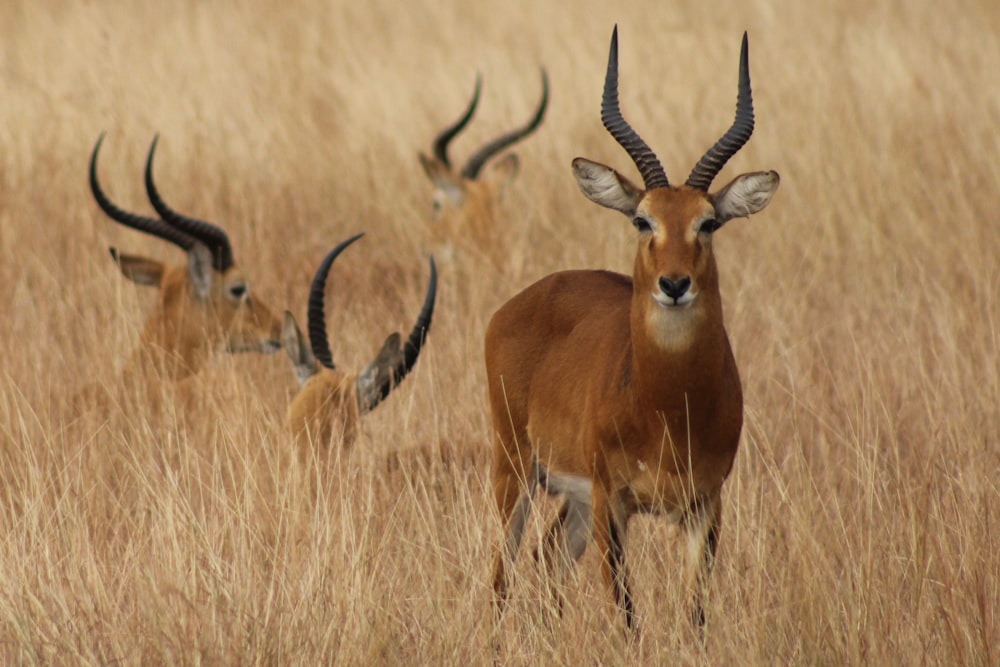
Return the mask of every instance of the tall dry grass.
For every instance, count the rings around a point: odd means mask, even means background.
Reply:
[[[962,0],[945,11],[935,2],[602,3],[570,8],[563,3],[319,2],[13,2],[0,13],[0,307],[4,344],[0,414],[0,656],[14,664],[489,664],[489,563],[499,528],[489,492],[489,432],[481,357],[482,332],[492,311],[519,288],[555,269],[585,267],[630,268],[635,238],[625,221],[588,203],[575,189],[568,162],[581,154],[633,173],[627,158],[599,126],[598,102],[611,26],[620,24],[624,111],[678,181],[731,119],[740,33],[749,29],[758,121],[755,137],[718,179],[754,169],[778,169],[784,185],[766,213],[730,224],[716,240],[729,328],[745,383],[747,428],[726,495],[724,527],[702,648],[687,629],[673,529],[653,519],[637,521],[629,543],[642,634],[626,645],[589,552],[579,568],[565,618],[552,617],[546,587],[525,557],[503,633],[509,664],[997,664],[1000,630],[1000,457],[998,157],[1000,14],[989,0]],[[180,252],[109,222],[92,202],[84,180],[89,152],[100,131],[108,131],[100,165],[106,189],[124,207],[147,212],[140,174],[147,144],[159,131],[158,181],[166,198],[181,210],[225,225],[257,297],[302,316],[310,274],[330,245],[359,230],[368,234],[335,268],[329,314],[336,358],[342,367],[360,368],[390,330],[410,327],[425,285],[430,193],[415,156],[465,104],[477,70],[485,75],[480,116],[454,148],[460,153],[526,117],[535,102],[540,63],[552,77],[552,103],[542,131],[519,147],[524,172],[508,198],[504,272],[489,271],[471,254],[443,267],[438,316],[416,372],[365,424],[365,434],[335,474],[316,483],[315,470],[294,460],[280,422],[295,382],[283,357],[221,357],[188,386],[121,391],[116,379],[154,297],[122,279],[105,253],[108,245],[180,263]],[[75,412],[69,398],[89,381],[109,388],[105,409]],[[459,452],[449,461],[414,462],[407,450],[446,445]],[[529,544],[552,508],[543,502]]]

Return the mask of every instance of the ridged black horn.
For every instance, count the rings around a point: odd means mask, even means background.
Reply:
[[[103,191],[99,183],[97,175],[97,162],[99,151],[105,136],[103,132],[98,139],[92,152],[89,169],[89,180],[92,193],[99,206],[108,216],[117,222],[137,230],[157,237],[174,244],[186,251],[190,250],[196,242],[195,238],[159,219],[139,215],[125,211],[110,201]]]
[[[435,157],[446,166],[450,168],[451,164],[447,152],[450,141],[462,131],[467,125],[471,119],[477,107],[480,98],[481,84],[481,74],[477,74],[476,82],[473,96],[468,107],[460,119],[450,126],[445,128],[435,139],[433,145],[433,152]]]
[[[314,357],[325,367],[331,369],[335,368],[327,336],[324,306],[324,300],[327,277],[333,263],[340,253],[355,241],[361,238],[365,234],[359,233],[340,243],[331,250],[317,269],[310,288],[308,303],[308,334]]]
[[[731,127],[705,154],[696,165],[687,180],[686,185],[707,192],[713,180],[726,163],[749,139],[754,128],[754,115],[748,63],[748,39],[745,31],[743,37],[741,50],[736,115]]]
[[[467,162],[460,173],[463,178],[475,179],[487,161],[499,152],[534,132],[542,122],[547,108],[549,90],[547,72],[542,67],[542,96],[538,108],[529,122],[522,127],[505,134],[490,142],[478,150]]]
[[[437,273],[435,261],[431,256],[430,261],[430,278],[424,302],[415,324],[407,340],[402,344],[403,359],[394,371],[391,377],[387,377],[378,388],[377,400],[368,409],[372,409],[388,396],[392,389],[399,384],[412,369],[416,363],[430,328],[436,299],[437,281]]]
[[[162,219],[192,236],[206,245],[211,251],[213,266],[217,271],[224,272],[234,264],[232,249],[226,232],[216,225],[179,214],[170,208],[163,200],[157,190],[153,179],[152,170],[153,160],[159,136],[155,135],[148,154],[145,171],[145,183],[148,196],[152,205]]]
[[[644,182],[646,190],[669,186],[669,182],[662,166],[655,154],[625,120],[621,114],[618,97],[618,42],[616,25],[613,32],[602,100],[601,117],[604,126],[629,155],[639,170]]]

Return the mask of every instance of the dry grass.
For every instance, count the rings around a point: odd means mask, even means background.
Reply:
[[[753,169],[776,168],[784,183],[768,210],[751,221],[734,221],[717,239],[729,329],[744,378],[748,423],[728,492],[706,644],[700,648],[686,628],[673,528],[641,519],[629,538],[642,635],[625,646],[590,552],[581,566],[565,619],[551,618],[546,589],[525,559],[505,627],[510,664],[994,664],[1000,632],[1000,415],[1000,235],[996,230],[1000,105],[1000,14],[989,0],[964,0],[943,13],[937,2],[604,3],[571,13],[559,2],[462,3],[328,2],[13,2],[0,15],[0,184],[0,308],[5,348],[0,398],[0,657],[19,664],[489,664],[489,561],[500,530],[488,490],[489,433],[481,353],[484,324],[500,302],[546,272],[571,267],[630,268],[634,235],[625,221],[584,201],[571,178],[568,161],[580,154],[632,171],[627,158],[599,126],[598,101],[611,25],[621,25],[624,111],[678,181],[731,119],[740,32],[749,29],[758,118],[756,136],[718,179]],[[89,150],[103,129],[102,180],[115,201],[146,212],[140,169],[149,140],[159,130],[158,183],[176,208],[225,224],[258,296],[302,316],[310,272],[330,245],[361,229],[369,234],[335,269],[331,320],[338,363],[357,369],[391,329],[409,328],[425,287],[429,190],[415,156],[464,105],[477,69],[486,77],[481,117],[455,145],[460,152],[521,120],[536,101],[539,63],[549,68],[553,101],[543,130],[520,148],[523,174],[507,201],[506,271],[495,275],[469,256],[443,267],[438,316],[418,370],[365,424],[365,433],[339,473],[315,484],[313,470],[294,462],[280,424],[294,382],[284,356],[221,358],[177,397],[173,387],[152,387],[149,396],[118,390],[115,379],[153,297],[118,276],[105,245],[181,262],[180,252],[108,222],[92,202],[84,180]],[[110,387],[108,409],[72,415],[69,397],[89,380]],[[426,466],[406,452],[445,443],[455,457]]]

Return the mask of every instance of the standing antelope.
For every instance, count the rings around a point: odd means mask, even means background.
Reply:
[[[302,453],[309,451],[309,442],[328,446],[334,436],[341,436],[345,448],[354,442],[359,418],[373,410],[410,371],[415,365],[431,323],[436,296],[437,274],[433,256],[430,261],[430,279],[424,303],[410,336],[401,348],[399,333],[391,334],[374,360],[365,367],[360,374],[347,374],[335,368],[327,336],[324,309],[324,294],[328,275],[333,263],[341,252],[364,234],[357,234],[334,247],[318,267],[310,289],[308,303],[309,348],[291,312],[284,312],[283,342],[301,388],[289,407],[287,417],[288,428],[294,435]]]
[[[713,234],[731,219],[756,213],[766,206],[780,183],[776,171],[745,173],[712,194],[707,190],[722,166],[748,141],[754,125],[745,34],[741,51],[736,118],[731,128],[699,161],[682,187],[671,186],[657,157],[621,116],[618,99],[617,26],[612,37],[602,103],[602,124],[635,162],[646,186],[642,189],[611,168],[579,157],[571,163],[579,187],[590,200],[626,215],[640,233],[631,277],[605,271],[567,271],[549,275],[515,296],[495,313],[485,335],[485,355],[495,440],[493,478],[495,497],[504,525],[504,537],[494,565],[495,611],[501,617],[510,586],[506,569],[516,556],[537,485],[565,499],[542,544],[549,561],[565,570],[583,554],[592,533],[602,556],[602,574],[630,629],[635,625],[633,601],[624,560],[624,547],[629,517],[641,512],[659,513],[682,526],[687,533],[693,622],[699,630],[704,624],[702,597],[719,539],[722,487],[736,456],[743,420],[742,385],[724,326],[717,268],[712,246]]]
[[[121,253],[113,246],[109,251],[125,277],[137,284],[159,287],[159,299],[144,328],[140,346],[126,365],[126,372],[136,371],[138,366],[153,367],[172,379],[181,379],[197,372],[215,351],[273,353],[280,347],[281,324],[264,303],[251,297],[247,279],[235,264],[228,235],[217,226],[178,214],[164,203],[153,182],[152,165],[157,139],[151,144],[145,168],[145,183],[148,196],[160,219],[142,216],[122,210],[107,198],[97,179],[97,159],[104,137],[102,133],[92,152],[89,173],[91,191],[101,209],[116,222],[172,243],[187,252],[187,265],[169,267],[153,259]]]
[[[548,74],[542,69],[542,98],[529,123],[489,142],[474,153],[460,170],[456,172],[448,155],[448,145],[469,123],[478,105],[481,87],[481,77],[477,76],[473,97],[468,107],[460,119],[440,132],[433,142],[433,157],[420,152],[419,157],[424,170],[434,186],[433,203],[436,215],[447,232],[451,234],[450,240],[471,235],[484,241],[497,233],[494,220],[495,207],[505,188],[518,175],[519,159],[515,153],[510,153],[493,163],[485,173],[482,169],[490,159],[505,149],[528,136],[538,128],[544,117],[548,102]]]

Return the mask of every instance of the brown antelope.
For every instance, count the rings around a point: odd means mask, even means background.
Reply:
[[[635,513],[658,513],[683,526],[688,541],[689,579],[693,596],[692,620],[699,632],[704,624],[702,597],[719,540],[722,487],[736,456],[743,420],[742,386],[724,325],[712,236],[730,219],[755,214],[766,206],[780,183],[776,171],[745,173],[714,193],[707,192],[713,178],[752,135],[753,115],[745,34],[741,51],[736,118],[731,128],[699,161],[683,186],[671,186],[657,157],[624,119],[618,105],[617,26],[612,37],[602,103],[602,124],[635,162],[646,186],[641,189],[612,168],[579,157],[571,163],[579,188],[591,201],[625,214],[639,231],[632,277],[604,271],[567,271],[549,275],[512,298],[495,313],[485,335],[485,356],[495,439],[493,477],[495,497],[504,525],[504,537],[494,565],[495,612],[501,617],[509,589],[507,567],[516,557],[536,486],[565,497],[559,514],[542,541],[547,561],[566,569],[582,555],[592,534],[601,553],[603,577],[631,630],[634,626],[634,607],[623,555],[628,521]]]
[[[487,143],[472,155],[461,169],[456,172],[448,155],[448,145],[469,123],[478,105],[481,88],[481,76],[477,76],[473,97],[462,117],[439,133],[433,143],[433,157],[420,152],[419,157],[424,170],[434,186],[433,203],[435,214],[446,233],[450,234],[449,240],[468,236],[485,240],[497,234],[494,218],[496,205],[506,187],[518,174],[519,160],[516,154],[510,153],[495,162],[484,173],[483,168],[489,160],[505,149],[528,136],[538,128],[544,118],[548,101],[548,74],[542,69],[542,98],[529,123]]]
[[[308,303],[309,347],[291,313],[284,312],[283,342],[301,389],[288,407],[287,424],[303,453],[316,450],[307,447],[310,442],[328,447],[334,437],[340,437],[344,447],[350,446],[355,438],[359,419],[380,404],[411,370],[416,362],[431,324],[436,295],[437,275],[433,256],[430,261],[430,279],[424,303],[408,340],[402,347],[399,333],[393,333],[386,340],[377,356],[358,374],[349,374],[336,369],[327,337],[324,308],[324,294],[329,271],[340,253],[364,234],[357,234],[334,247],[318,267],[310,289]]]
[[[160,218],[146,217],[125,211],[112,203],[102,190],[97,177],[97,159],[104,137],[102,133],[92,152],[89,173],[91,191],[101,209],[116,222],[172,243],[187,253],[187,266],[167,266],[153,259],[122,253],[112,246],[110,252],[123,275],[136,284],[159,287],[159,299],[144,328],[140,346],[126,365],[126,372],[133,372],[140,366],[151,367],[174,379],[181,379],[197,372],[215,351],[274,353],[280,346],[281,323],[262,301],[252,298],[248,282],[242,270],[235,264],[229,239],[225,231],[215,225],[178,214],[165,204],[154,185],[152,167],[157,138],[151,145],[146,163],[145,181],[148,197]]]

